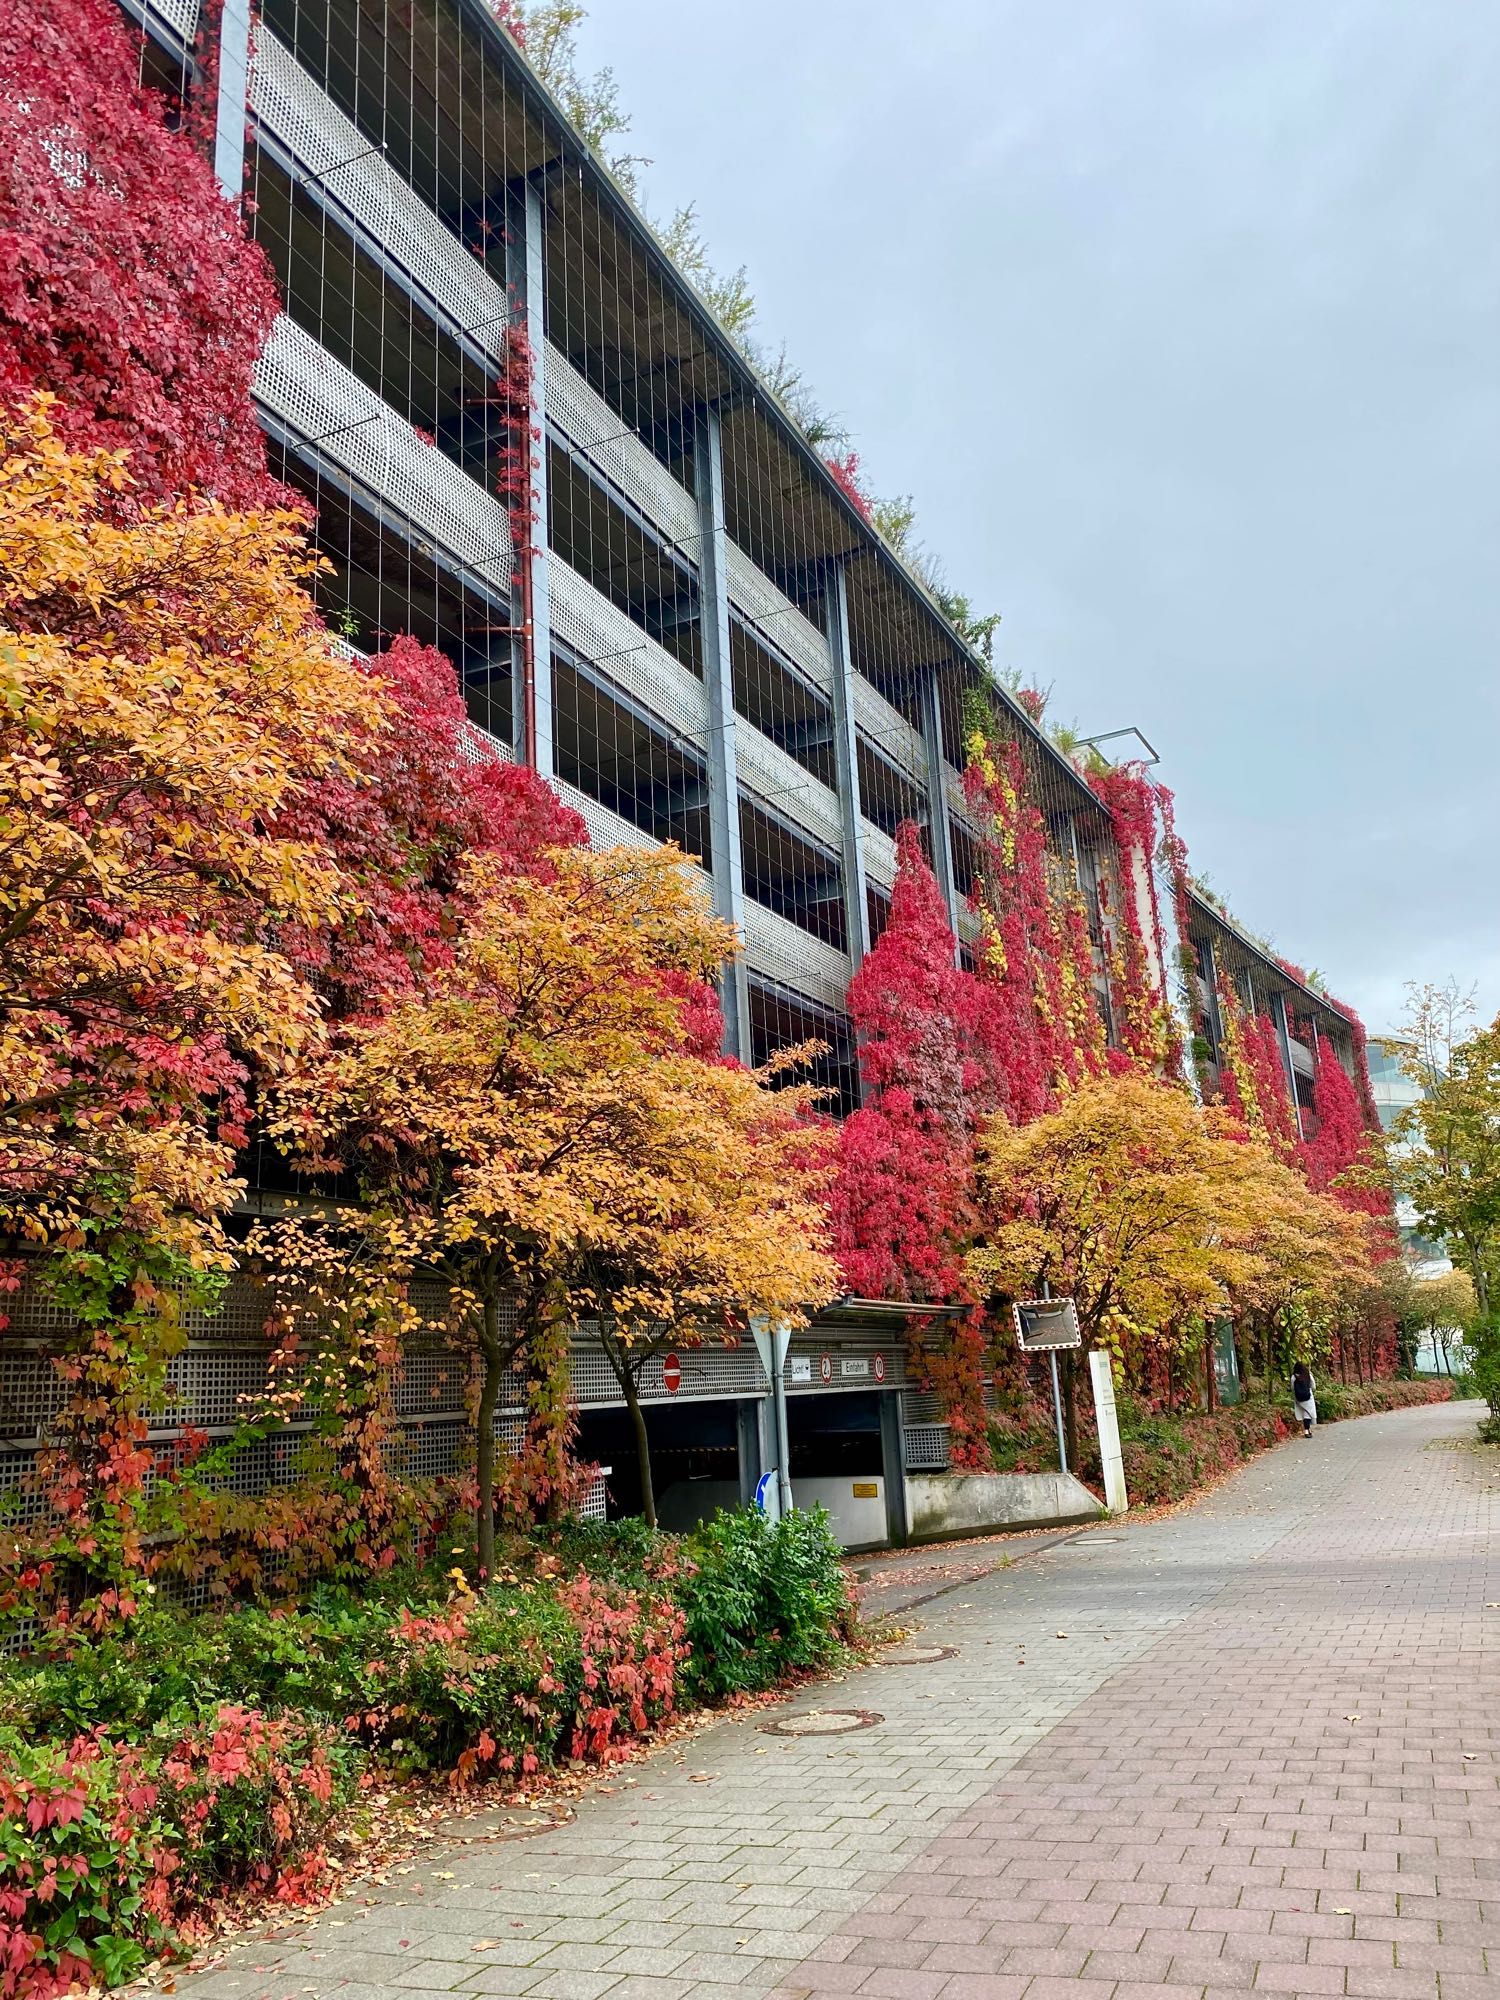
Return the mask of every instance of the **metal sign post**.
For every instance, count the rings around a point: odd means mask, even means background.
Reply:
[[[1046,1286],[1047,1297],[1037,1300],[1016,1301],[1013,1307],[1013,1317],[1020,1347],[1024,1353],[1047,1351],[1049,1355],[1061,1472],[1068,1472],[1065,1425],[1057,1356],[1059,1350],[1076,1350],[1083,1344],[1073,1299],[1052,1299]]]
[[[1052,1349],[1049,1354],[1054,1403],[1054,1411],[1059,1453],[1060,1470],[1066,1474],[1068,1470],[1064,1417],[1061,1393],[1057,1351]]]
[[[776,1444],[776,1485],[778,1500],[778,1519],[789,1515],[794,1505],[790,1479],[788,1430],[785,1379],[785,1363],[791,1335],[791,1329],[781,1322],[773,1326],[767,1317],[757,1316],[751,1319],[751,1328],[757,1351],[771,1386]]]

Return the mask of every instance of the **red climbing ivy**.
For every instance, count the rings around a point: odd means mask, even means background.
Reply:
[[[1316,1068],[1314,1086],[1315,1130],[1303,1149],[1308,1180],[1315,1190],[1331,1194],[1343,1206],[1379,1217],[1390,1215],[1390,1195],[1383,1186],[1369,1184],[1357,1177],[1357,1171],[1372,1165],[1371,1135],[1355,1084],[1329,1041],[1314,1032],[1313,1045]]]
[[[1278,1032],[1268,1013],[1249,1014],[1242,1006],[1230,980],[1221,975],[1219,982],[1219,1008],[1224,1044],[1219,1072],[1220,1093],[1227,1109],[1254,1134],[1263,1137],[1280,1159],[1292,1164],[1300,1159],[1300,1137],[1296,1113],[1288,1088]]]
[[[862,484],[860,477],[860,459],[857,451],[850,449],[842,453],[825,455],[824,462],[835,482],[866,522],[872,520],[872,503]]]
[[[197,490],[238,509],[284,503],[286,496],[268,476],[263,441],[250,399],[251,372],[279,308],[269,264],[218,187],[212,167],[184,133],[170,129],[165,99],[136,83],[137,57],[124,17],[112,0],[62,0],[43,8],[0,0],[0,402],[13,408],[39,387],[58,397],[57,427],[72,445],[130,449],[133,485],[120,502],[139,507]]]
[[[1109,813],[1118,857],[1119,879],[1115,904],[1104,913],[1109,935],[1109,979],[1120,1046],[1131,1061],[1146,1069],[1175,1077],[1182,1076],[1182,1054],[1167,992],[1162,987],[1179,955],[1168,940],[1156,884],[1155,863],[1170,808],[1170,795],[1152,780],[1142,764],[1132,763],[1088,774],[1089,785]],[[1186,861],[1174,831],[1171,859],[1175,892],[1179,900],[1179,937],[1186,937]]]
[[[980,838],[981,866],[970,904],[978,918],[977,972],[984,999],[980,1012],[980,1036],[993,1103],[1015,1122],[1026,1122],[1050,1108],[1058,1091],[1106,1068],[1105,1032],[1094,994],[1094,961],[1085,906],[1076,884],[1049,857],[1044,822],[1030,792],[1019,745],[996,742],[977,722],[968,732],[964,792]]]
[[[960,1285],[972,1157],[972,1091],[976,1077],[974,1047],[975,981],[955,965],[956,944],[940,889],[924,857],[918,829],[908,821],[897,830],[898,865],[889,917],[880,940],[851,982],[848,1007],[857,1036],[866,1101],[841,1128],[839,1172],[832,1197],[835,1249],[851,1291],[861,1296],[930,1300],[945,1299]]]

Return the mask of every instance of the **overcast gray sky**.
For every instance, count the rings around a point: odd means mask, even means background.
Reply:
[[[1394,1021],[1405,979],[1476,979],[1487,1015],[1500,1008],[1500,12],[1492,0],[1065,0],[595,0],[579,39],[585,64],[614,66],[653,214],[694,199],[715,261],[749,266],[763,341],[787,345],[824,404],[846,419],[874,490],[915,496],[922,536],[979,606],[1003,611],[1000,657],[1053,691],[1053,713],[1092,732],[1136,722],[1159,747],[1194,865],[1245,921],[1359,1007],[1373,1029]]]

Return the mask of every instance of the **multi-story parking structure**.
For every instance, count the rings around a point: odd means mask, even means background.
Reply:
[[[510,34],[479,0],[265,0],[252,26],[246,0],[199,22],[197,0],[123,0],[138,23],[150,80],[217,91],[216,170],[272,262],[285,304],[255,381],[274,471],[309,501],[330,572],[317,586],[329,623],[366,650],[409,632],[453,659],[476,727],[549,778],[601,843],[675,841],[699,859],[715,906],[745,940],[722,994],[731,1047],[756,1063],[785,1043],[826,1043],[822,1080],[846,1110],[859,1093],[845,991],[889,909],[899,822],[917,821],[959,935],[981,856],[959,783],[966,698],[983,688],[1021,751],[1057,866],[1090,893],[1121,875],[1108,816],[1080,774],[970,648],[926,587],[882,540],[542,86]],[[879,1302],[848,1302],[799,1338],[789,1371],[806,1481],[853,1484],[842,1522],[851,1541],[900,1534],[902,1470],[946,1461],[936,1402],[903,1386],[903,1313]],[[750,1349],[684,1354],[675,1393],[658,1363],[649,1368],[669,1520],[674,1482],[709,1498],[749,1493],[765,1455],[765,1381]],[[1197,978],[1160,966],[1184,1022],[1217,1060],[1219,974],[1278,1020],[1290,1089],[1310,1111],[1303,1019],[1352,1061],[1348,1022],[1206,901],[1192,904]],[[258,1348],[231,1306],[185,1361],[200,1422],[230,1421],[235,1385],[254,1387]],[[614,1462],[628,1451],[603,1358],[583,1340],[574,1361],[586,1448]],[[405,1391],[424,1466],[451,1459],[459,1421],[412,1356]]]

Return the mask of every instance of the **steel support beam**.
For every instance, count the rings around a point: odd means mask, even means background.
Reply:
[[[549,780],[555,773],[554,718],[550,600],[548,463],[545,430],[545,278],[542,197],[539,185],[530,180],[512,190],[507,245],[507,286],[512,306],[512,325],[524,332],[529,350],[531,427],[530,545],[514,552],[516,571],[512,588],[514,627],[512,700],[514,745],[516,756]]]
[[[1204,970],[1200,976],[1204,977],[1207,990],[1206,1014],[1212,1031],[1212,1056],[1216,1067],[1222,1065],[1225,1039],[1222,1009],[1219,991],[1219,971],[1216,947],[1212,935],[1204,940]]]
[[[1298,1094],[1296,1073],[1292,1063],[1291,1040],[1284,993],[1279,991],[1271,996],[1272,1017],[1277,1031],[1288,1090],[1295,1118],[1299,1138],[1304,1137],[1302,1113]]]
[[[958,933],[959,911],[952,852],[951,829],[945,783],[945,764],[936,668],[931,664],[919,669],[918,686],[926,765],[926,792],[933,865],[956,940]]]
[[[243,197],[246,148],[245,132],[248,108],[251,17],[249,0],[224,0],[219,25],[214,161],[215,174],[226,197],[237,205]]]
[[[825,570],[823,596],[824,622],[830,657],[836,779],[841,821],[842,868],[848,954],[854,971],[858,970],[870,947],[862,816],[845,573],[842,563],[833,563]]]
[[[699,413],[693,455],[694,484],[699,524],[699,623],[708,717],[707,756],[713,897],[716,914],[733,926],[744,941],[744,894],[740,828],[736,728],[733,692],[721,427],[717,410],[705,409]],[[725,965],[720,979],[726,1051],[749,1063],[752,1059],[747,968],[742,957]]]

